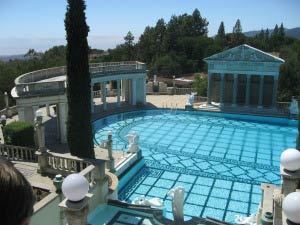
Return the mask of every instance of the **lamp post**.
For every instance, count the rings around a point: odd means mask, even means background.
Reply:
[[[295,149],[288,149],[282,152],[280,159],[280,164],[281,166],[280,171],[282,179],[282,193],[284,197],[288,195],[289,193],[294,192],[296,191],[300,177],[300,151],[299,151]]]
[[[79,174],[71,174],[65,178],[62,184],[62,191],[65,198],[59,205],[63,209],[69,225],[87,225],[87,219],[89,208],[88,204],[89,200],[93,195],[88,193],[89,188],[89,184],[86,178],[82,175],[78,173]]]

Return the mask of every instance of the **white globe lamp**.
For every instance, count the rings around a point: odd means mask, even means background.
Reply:
[[[286,216],[288,220],[297,224],[300,224],[300,192],[293,192],[289,194],[284,198],[282,206],[283,211]]]
[[[86,178],[82,175],[78,173],[74,174],[72,174],[66,177],[63,182],[62,185],[62,191],[64,195],[69,201],[76,202],[83,200],[86,195],[88,192],[89,188],[89,184]]]
[[[292,171],[296,171],[300,169],[300,151],[299,151],[295,149],[286,149],[281,155],[280,162],[283,167],[287,170]]]

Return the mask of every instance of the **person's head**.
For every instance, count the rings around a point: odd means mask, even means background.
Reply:
[[[29,224],[29,220],[33,212],[34,198],[32,188],[30,184],[22,174],[9,162],[5,160],[0,159],[0,220],[2,225],[24,225]]]

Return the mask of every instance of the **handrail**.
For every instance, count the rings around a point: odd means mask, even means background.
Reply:
[[[36,149],[31,148],[27,147],[17,146],[2,144],[0,144],[0,157],[13,161],[20,161],[33,162],[37,162],[37,158],[35,154],[36,150]]]

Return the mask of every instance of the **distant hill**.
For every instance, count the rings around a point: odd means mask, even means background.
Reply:
[[[290,37],[299,38],[300,38],[300,27],[296,27],[298,28],[285,29],[285,35]],[[260,30],[258,31],[252,31],[244,32],[245,35],[249,37],[253,37],[254,36],[260,32]],[[270,35],[273,31],[273,29],[269,29],[270,33]],[[266,30],[265,28],[264,30]]]
[[[0,61],[2,61],[6,62],[10,60],[17,60],[15,59],[21,60],[25,60],[26,58],[25,59],[24,54],[20,54],[18,55],[3,55],[1,56],[0,54]]]

